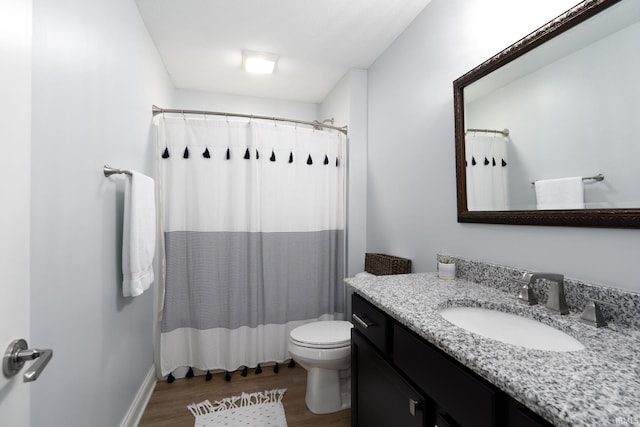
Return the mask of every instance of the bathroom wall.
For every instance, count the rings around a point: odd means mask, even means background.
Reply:
[[[124,176],[104,177],[102,170],[104,163],[153,175],[151,127],[151,104],[172,104],[173,87],[132,0],[57,0],[33,0],[32,142],[31,157],[31,339],[39,348],[54,348],[53,358],[39,379],[31,385],[32,426],[117,426],[121,424],[153,365],[153,289],[136,298],[123,298],[121,291],[121,259]]]
[[[341,80],[332,91],[320,105],[320,119],[334,118],[336,126],[348,125],[348,189],[347,212],[348,218],[347,241],[347,263],[346,274],[351,277],[364,269],[364,254],[366,250],[366,195],[367,139],[367,71],[360,69],[351,69]]]
[[[552,1],[523,0],[515,3],[505,0],[433,0],[406,30],[368,70],[368,84],[367,249],[413,258],[415,271],[435,271],[435,253],[448,253],[526,269],[559,272],[569,277],[640,292],[640,282],[636,269],[640,230],[594,229],[457,223],[454,155],[453,80],[575,4],[575,0]]]
[[[194,90],[178,89],[175,93],[175,98],[172,105],[157,105],[161,107],[166,108],[189,109],[250,114],[294,119],[306,121],[312,121],[318,119],[318,104],[292,101],[214,93]]]

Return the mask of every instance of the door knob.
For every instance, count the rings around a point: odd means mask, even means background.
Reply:
[[[53,354],[53,350],[49,349],[44,350],[34,349],[29,349],[27,342],[23,339],[19,339],[11,342],[5,352],[3,359],[3,372],[6,377],[11,377],[17,374],[22,368],[27,360],[36,360],[23,375],[23,381],[28,382],[35,381],[48,363]]]

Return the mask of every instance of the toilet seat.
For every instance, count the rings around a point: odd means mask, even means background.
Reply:
[[[298,346],[303,347],[321,349],[332,349],[350,346],[350,331],[353,326],[350,322],[344,321],[320,321],[306,324],[292,330],[290,334],[290,341]]]

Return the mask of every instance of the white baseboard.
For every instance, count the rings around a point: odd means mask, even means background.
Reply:
[[[121,424],[121,427],[135,427],[139,424],[147,404],[154,390],[157,380],[155,366],[152,365],[149,370],[132,403],[126,415]]]

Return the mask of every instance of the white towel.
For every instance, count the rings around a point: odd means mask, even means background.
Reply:
[[[153,179],[140,173],[132,171],[132,176],[127,181],[125,188],[123,231],[122,267],[123,271],[123,296],[132,297],[142,294],[154,282],[153,259],[155,254],[156,236],[155,190]]]
[[[374,277],[376,276],[372,274],[365,271],[361,272],[360,272],[355,275],[355,278],[370,277]]]
[[[537,203],[537,209],[541,210],[562,209],[584,209],[584,189],[582,177],[569,177],[565,178],[541,180],[535,182],[535,186]]]

